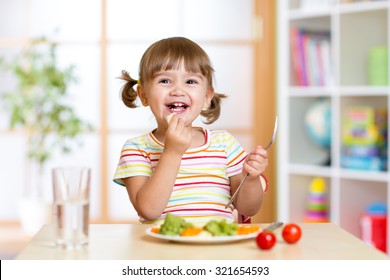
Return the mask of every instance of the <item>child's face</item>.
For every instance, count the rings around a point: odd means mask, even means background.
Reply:
[[[200,73],[196,73],[186,72],[183,64],[181,64],[180,68],[176,70],[168,70],[159,72],[148,84],[146,92],[141,92],[141,97],[142,95],[147,98],[147,103],[150,107],[157,121],[159,127],[163,126],[167,126],[167,116],[172,113],[176,113],[178,117],[185,121],[186,126],[191,125],[194,120],[198,117],[203,107],[210,104],[213,94],[213,90],[209,88],[208,80]]]

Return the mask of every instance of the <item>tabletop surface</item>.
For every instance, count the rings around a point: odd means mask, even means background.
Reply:
[[[298,243],[292,244],[285,243],[281,236],[282,228],[274,230],[278,242],[269,250],[261,250],[257,246],[254,238],[235,242],[212,244],[201,244],[181,243],[158,239],[147,235],[146,231],[151,225],[129,224],[91,224],[89,228],[89,245],[79,251],[67,251],[56,247],[54,243],[54,235],[55,229],[53,225],[44,225],[32,240],[16,258],[20,260],[36,259],[40,260],[59,259],[132,260],[201,260],[205,259],[214,260],[254,260],[258,259],[275,260],[299,259],[307,260],[311,259],[318,260],[333,260],[346,259],[350,260],[363,259],[385,259],[390,260],[389,256],[378,250],[371,247],[356,237],[332,223],[310,224],[299,224],[302,230],[302,236]],[[260,224],[260,228],[265,228],[268,224]]]

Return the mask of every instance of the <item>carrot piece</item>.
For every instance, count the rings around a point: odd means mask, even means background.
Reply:
[[[159,233],[160,228],[156,227],[155,227],[151,229],[151,232],[155,233]]]
[[[249,226],[243,225],[241,226],[239,226],[237,230],[237,235],[242,235],[254,233],[258,231],[259,231],[260,227],[256,225]]]
[[[202,228],[192,227],[188,228],[187,228],[182,231],[180,235],[183,236],[194,236],[199,234],[202,230]]]

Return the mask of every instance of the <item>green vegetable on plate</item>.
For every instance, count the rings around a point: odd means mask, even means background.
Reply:
[[[180,235],[183,230],[190,227],[194,227],[194,225],[185,221],[183,218],[174,215],[170,213],[167,213],[164,222],[161,226],[159,232],[160,234],[167,235],[171,236]]]
[[[226,220],[216,221],[217,220],[212,220],[207,223],[204,227],[205,230],[209,232],[214,236],[229,236],[236,235],[237,231],[238,225],[234,223],[227,223]]]

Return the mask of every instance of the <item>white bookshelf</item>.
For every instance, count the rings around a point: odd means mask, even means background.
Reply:
[[[367,54],[370,48],[379,45],[390,46],[390,1],[353,1],[331,0],[329,4],[316,7],[301,7],[301,0],[278,0],[278,75],[277,79],[278,93],[278,111],[280,128],[278,134],[278,219],[283,221],[300,222],[304,220],[308,189],[312,178],[319,176],[324,178],[328,188],[329,216],[331,222],[337,224],[354,235],[360,238],[360,217],[369,203],[379,201],[387,203],[387,248],[390,253],[390,171],[370,171],[346,169],[341,167],[341,121],[344,111],[351,105],[365,105],[390,108],[390,85],[370,86],[368,81],[367,66]],[[301,86],[294,81],[290,43],[290,29],[293,27],[330,32],[330,41],[332,73],[332,82],[322,86]],[[330,153],[331,157],[331,164],[326,166],[322,164],[328,153],[309,139],[304,129],[304,116],[307,109],[318,97],[330,100],[332,116],[331,121],[332,132]]]

